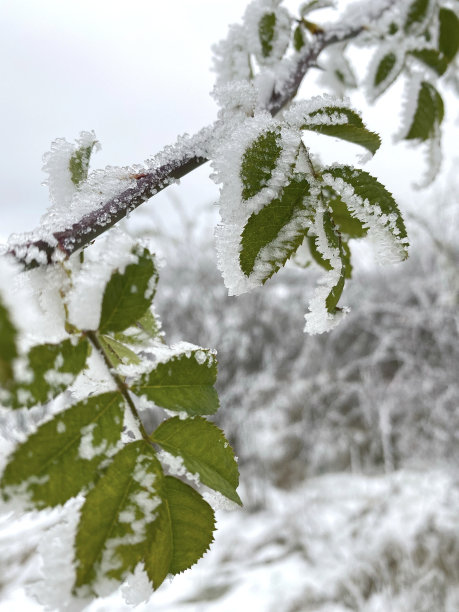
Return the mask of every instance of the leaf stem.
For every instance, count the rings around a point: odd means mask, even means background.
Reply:
[[[135,405],[129,392],[128,387],[117,372],[114,365],[99,340],[97,332],[90,330],[86,330],[84,333],[94,347],[102,357],[107,368],[110,374],[129,407],[138,425],[142,437],[149,445],[153,446],[153,445],[145,429],[142,421]]]

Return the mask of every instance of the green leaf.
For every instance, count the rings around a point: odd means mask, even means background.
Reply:
[[[332,106],[325,106],[309,114],[308,117],[314,121],[306,119],[304,124],[302,124],[301,129],[311,130],[322,134],[338,138],[362,146],[374,154],[381,144],[381,139],[377,134],[368,130],[365,126],[360,116],[354,111],[346,107]]]
[[[69,170],[73,184],[78,187],[81,182],[86,180],[88,174],[90,158],[94,147],[97,141],[93,141],[89,146],[83,146],[76,149],[69,161]]]
[[[84,369],[90,349],[88,341],[81,337],[75,346],[70,338],[58,344],[45,344],[32,347],[26,357],[23,365],[24,375],[23,380],[16,380],[11,390],[11,397],[5,402],[15,408],[29,407],[49,401],[68,388],[73,382],[78,374]]]
[[[446,59],[448,63],[454,58],[459,48],[459,20],[455,12],[446,8],[441,8],[439,11],[439,49]]]
[[[422,49],[410,51],[410,54],[418,59],[431,68],[439,75],[443,75],[446,70],[448,66],[447,60],[434,49],[429,49],[425,48],[427,49]]]
[[[309,182],[304,178],[296,177],[284,188],[279,197],[268,204],[257,213],[252,214],[245,225],[241,237],[240,265],[242,270],[247,277],[253,272],[257,258],[265,247],[273,243],[277,248],[273,252],[272,256],[268,256],[270,269],[265,271],[263,283],[277,271],[299,247],[305,236],[305,224],[301,222],[301,216],[307,215],[307,209],[304,203],[305,199],[309,194]],[[291,227],[288,236],[281,242],[275,243],[281,233],[290,223]]]
[[[324,258],[318,249],[316,243],[316,236],[309,236],[307,237],[310,253],[314,261],[321,267],[328,271],[332,270],[332,266],[328,260]]]
[[[297,52],[301,50],[305,43],[305,40],[303,32],[301,25],[299,25],[295,28],[293,36],[293,42],[294,48]]]
[[[100,335],[99,340],[104,350],[109,356],[111,362],[116,366],[123,364],[139,364],[141,360],[138,355],[121,342],[106,335]]]
[[[120,439],[123,421],[124,401],[118,392],[109,392],[78,402],[43,425],[14,451],[4,471],[0,485],[4,500],[16,494],[26,495],[26,503],[37,508],[42,508],[62,504],[93,483],[97,476],[101,462],[106,460],[108,451],[116,447]]]
[[[272,43],[274,38],[276,21],[276,17],[275,13],[267,13],[262,16],[259,22],[258,28],[259,38],[261,46],[262,52],[263,57],[269,57],[272,51]]]
[[[17,332],[11,321],[8,311],[0,300],[0,387],[10,387],[12,383],[13,373],[13,361],[17,356],[17,350],[16,346]]]
[[[281,147],[279,144],[280,134],[277,132],[269,131],[262,134],[247,148],[242,157],[240,176],[243,184],[242,195],[243,200],[247,200],[257,194],[262,188],[266,186],[271,176],[281,152]]]
[[[421,82],[420,88],[418,94],[415,113],[412,122],[405,139],[418,139],[425,141],[434,135],[437,127],[441,124],[444,116],[444,107],[442,98],[436,89],[429,82]]]
[[[352,216],[345,203],[339,197],[335,197],[328,202],[328,203],[332,211],[333,220],[341,233],[345,234],[350,238],[359,238],[364,237],[367,233],[368,229],[364,227],[361,221]]]
[[[122,273],[118,271],[113,273],[105,289],[102,305],[99,329],[100,333],[115,332],[122,331],[134,324],[143,316],[151,304],[155,293],[158,277],[153,257],[146,248],[137,253],[139,262],[128,265]]]
[[[152,441],[158,444],[166,451],[176,456],[182,457],[186,469],[193,474],[199,474],[200,482],[221,493],[233,501],[241,505],[243,505],[236,491],[239,481],[239,476],[237,464],[234,458],[234,454],[222,431],[212,423],[201,417],[182,420],[178,417],[174,417],[163,422],[151,435]]]
[[[153,450],[144,440],[128,443],[114,457],[105,472],[89,492],[83,505],[75,541],[76,589],[104,579],[112,579],[120,582],[144,559],[157,526],[159,508],[163,503],[163,476],[161,468]]]
[[[405,21],[404,28],[405,32],[410,31],[415,26],[422,25],[427,15],[428,7],[429,9],[430,0],[414,0],[409,7]]]
[[[373,84],[375,87],[379,85],[388,78],[395,65],[397,60],[396,55],[392,52],[390,52],[384,56],[379,63],[375,73],[374,82]]]
[[[379,62],[374,73],[373,81],[374,93],[373,97],[378,97],[387,90],[390,85],[394,82],[399,75],[404,65],[404,57],[397,58],[397,53],[393,50],[391,50],[382,57]],[[398,53],[403,52],[399,50]]]
[[[215,522],[213,510],[192,487],[173,477],[167,476],[164,480],[164,500],[159,509],[159,516],[155,523],[155,532],[154,537],[150,543],[149,552],[145,559],[145,569],[156,590],[169,573],[174,575],[186,570],[198,561],[208,549],[213,540],[213,532],[215,528]]]
[[[343,291],[346,275],[346,263],[344,259],[344,254],[341,243],[341,238],[334,224],[330,213],[327,210],[323,215],[323,228],[329,247],[338,251],[341,261],[341,269],[339,278],[335,286],[331,290],[326,299],[326,308],[329,313],[334,314],[336,311],[337,304]],[[322,253],[321,255],[323,259],[325,259]],[[331,264],[329,269],[332,269]]]
[[[196,349],[186,351],[173,357],[164,363],[159,363],[154,370],[142,375],[140,379],[131,386],[131,390],[136,394],[164,409],[180,412],[185,412],[191,416],[202,414],[213,414],[218,410],[219,402],[217,393],[213,386],[216,382],[217,370],[217,362],[215,356],[207,349]]]
[[[373,228],[376,234],[380,234],[382,229],[385,236],[390,235],[397,254],[404,260],[407,256],[407,233],[401,213],[393,197],[381,183],[367,172],[350,166],[341,166],[337,165],[323,171],[323,180],[335,190],[346,205],[351,215],[357,218],[366,227]],[[347,186],[352,187],[352,192],[348,191]],[[329,180],[330,175],[333,180]]]

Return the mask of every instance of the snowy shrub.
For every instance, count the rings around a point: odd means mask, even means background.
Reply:
[[[240,504],[238,463],[224,433],[209,419],[218,409],[216,354],[213,350],[180,340],[168,346],[153,305],[159,275],[152,241],[133,238],[117,224],[142,203],[209,160],[213,178],[220,186],[220,221],[216,229],[217,264],[230,295],[239,295],[261,287],[294,257],[305,256],[322,270],[305,316],[304,330],[313,336],[333,329],[350,311],[340,300],[353,271],[350,239],[373,243],[377,262],[400,262],[408,256],[408,238],[404,218],[390,191],[371,174],[340,159],[324,165],[307,144],[310,132],[342,140],[365,150],[365,159],[374,155],[382,142],[347,99],[326,94],[296,101],[295,97],[308,70],[320,64],[323,50],[332,51],[323,67],[346,88],[356,84],[345,56],[348,44],[376,50],[363,87],[372,101],[402,75],[408,86],[399,137],[428,147],[427,183],[438,171],[444,104],[439,88],[455,80],[459,33],[457,9],[440,0],[354,3],[331,24],[310,21],[311,13],[330,4],[326,2],[306,2],[294,16],[277,0],[253,0],[242,20],[215,49],[217,120],[193,136],[185,135],[144,163],[130,167],[89,171],[92,153],[100,147],[94,132],[82,132],[75,145],[57,138],[44,158],[51,203],[38,230],[11,238],[0,259],[0,398],[4,422],[21,424],[10,438],[3,461],[0,489],[5,506],[21,511],[62,508],[62,521],[54,527],[42,554],[50,560],[44,585],[35,592],[46,605],[65,608],[73,596],[84,602],[115,591],[125,580],[147,596],[167,578],[192,566],[211,546],[215,525],[213,504]],[[388,401],[383,388],[374,408],[364,400],[369,373],[359,365],[358,351],[369,357],[385,390],[413,371],[403,337],[385,344],[384,330],[392,329],[389,313],[383,309],[366,323],[362,315],[326,340],[309,339],[285,344],[275,327],[283,321],[283,309],[292,305],[291,289],[277,285],[275,320],[256,303],[232,356],[235,365],[220,377],[228,403],[236,400],[228,384],[242,363],[247,373],[241,386],[248,415],[240,417],[259,439],[267,465],[272,465],[286,487],[308,472],[368,464],[392,468],[405,458],[404,421],[417,424],[417,415],[407,415]],[[424,335],[425,363],[442,370],[438,361],[451,347],[434,345],[431,319],[423,320],[419,304],[407,301],[405,314],[412,312],[414,334]],[[279,376],[290,388],[279,401],[276,382],[249,378],[263,367],[265,379],[269,374],[270,333],[274,350],[294,358],[292,369],[280,365]],[[447,372],[440,372],[432,391],[441,398],[435,414],[441,434],[450,402]],[[307,420],[317,421],[313,437],[305,445],[303,397],[309,397]],[[328,376],[319,366],[329,352],[336,363]],[[356,350],[343,371],[337,356]],[[321,457],[336,430],[344,437]],[[275,437],[262,425],[267,419],[274,423]],[[283,474],[278,470],[291,460],[292,467]],[[298,458],[305,463],[305,474],[298,467]],[[323,418],[323,403],[330,412]]]

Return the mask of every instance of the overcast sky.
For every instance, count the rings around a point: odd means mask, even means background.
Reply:
[[[56,137],[76,138],[81,130],[94,130],[103,148],[94,158],[93,167],[139,163],[184,132],[193,133],[213,120],[216,114],[215,103],[209,95],[215,78],[211,70],[211,45],[226,35],[228,24],[239,20],[247,4],[246,0],[167,0],[96,0],[0,0],[0,105],[2,129],[0,179],[0,237],[4,238],[12,232],[34,229],[47,205],[47,189],[43,187],[42,156]],[[369,127],[383,134],[385,145],[366,169],[376,175],[399,197],[408,199],[413,197],[408,185],[419,177],[421,156],[392,146],[390,136],[397,129],[400,88],[396,87],[377,107],[367,108],[359,95],[356,100]],[[173,187],[186,206],[217,199],[218,188],[207,178],[210,170],[208,165],[183,180],[180,188]],[[170,197],[165,194],[154,199],[155,210],[166,208]],[[327,141],[332,161],[336,161],[339,144]]]

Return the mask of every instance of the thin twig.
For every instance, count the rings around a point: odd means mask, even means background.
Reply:
[[[149,437],[130,394],[128,387],[116,371],[114,366],[99,340],[97,332],[88,330],[84,332],[86,336],[97,351],[102,357],[106,366],[118,389],[123,396],[131,411],[138,425],[142,437],[148,444],[152,445],[152,442]]]

